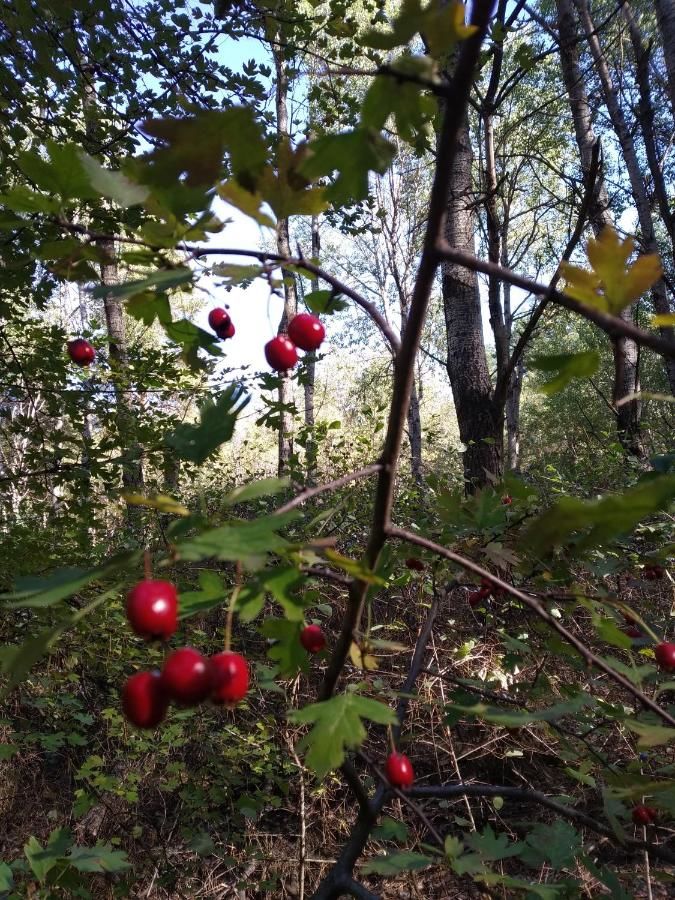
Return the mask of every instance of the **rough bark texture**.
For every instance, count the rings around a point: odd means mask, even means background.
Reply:
[[[282,408],[293,404],[291,377],[288,373],[282,373],[278,394],[279,403],[282,407],[278,447],[278,472],[280,476],[287,475],[293,451],[294,418],[292,412]],[[283,49],[276,47],[274,51],[274,57],[276,73],[276,97],[277,137],[279,141],[289,140],[288,97],[289,79],[283,55]],[[287,277],[284,284],[284,308],[278,329],[279,333],[286,333],[289,322],[297,312],[297,294],[295,280]],[[284,256],[291,256],[289,221],[287,217],[278,219],[276,228],[277,252]]]
[[[588,180],[592,162],[593,149],[597,139],[593,129],[591,111],[578,59],[576,42],[577,34],[576,22],[571,0],[556,0],[560,35],[560,57],[563,76],[568,95],[583,175]],[[640,458],[644,455],[640,431],[641,406],[637,401],[617,406],[617,401],[639,390],[639,355],[637,343],[626,338],[612,340],[615,373],[613,395],[618,437],[625,451]],[[595,183],[589,209],[589,219],[596,236],[605,228],[613,224],[606,188],[600,174]],[[625,309],[621,316],[627,320],[631,318],[630,309]]]
[[[575,0],[601,85],[604,99],[614,131],[620,144],[631,187],[631,191],[637,211],[644,251],[650,253],[658,253],[650,203],[641,168],[637,155],[633,136],[626,120],[615,88],[608,67],[586,0]],[[654,307],[657,313],[665,314],[671,312],[665,282],[661,277],[654,285],[651,292]],[[675,360],[669,359],[664,362],[671,393],[675,394]],[[675,332],[672,327],[660,329],[663,337],[675,343]]]
[[[447,368],[452,388],[461,439],[466,448],[463,456],[465,483],[469,491],[486,483],[491,475],[500,477],[502,472],[502,411],[495,410],[484,344],[478,283],[476,272],[450,262],[444,262],[441,266],[443,303],[448,345]],[[468,120],[466,117],[458,135],[457,148],[452,167],[446,213],[444,236],[451,246],[473,254],[475,250],[472,184],[472,152]]]
[[[422,477],[422,432],[419,399],[417,387],[417,380],[414,380],[412,388],[411,397],[407,418],[407,425],[410,454],[411,473],[416,480],[420,481]]]
[[[675,116],[675,0],[654,0],[658,23],[662,38],[662,44],[666,66],[670,98],[673,115]]]

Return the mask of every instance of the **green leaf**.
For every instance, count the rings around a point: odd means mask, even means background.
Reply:
[[[303,625],[302,621],[291,621],[287,619],[272,619],[265,619],[260,630],[263,635],[275,642],[268,650],[268,657],[278,663],[280,676],[287,678],[293,677],[299,672],[308,670],[308,655],[300,643],[299,636]]]
[[[112,200],[124,208],[141,204],[147,199],[149,192],[148,188],[132,181],[121,172],[107,169],[101,166],[97,160],[80,150],[79,157],[91,185],[99,194]]]
[[[261,264],[245,265],[240,265],[220,263],[213,266],[211,270],[214,275],[224,279],[228,285],[245,285],[251,282],[258,277],[264,272],[264,268]]]
[[[224,498],[223,503],[229,506],[266,496],[272,496],[280,493],[285,490],[290,486],[291,482],[289,478],[264,478],[249,483],[236,488],[232,491]]]
[[[44,849],[34,836],[31,836],[24,848],[24,852],[32,871],[36,878],[40,883],[44,882],[51,868],[56,865],[61,854]]]
[[[164,290],[191,283],[193,279],[193,273],[191,269],[179,266],[173,269],[161,269],[146,278],[136,281],[124,282],[118,285],[109,285],[103,284],[95,288],[92,292],[92,297],[96,299],[108,297],[115,297],[124,298],[143,293],[149,288],[158,287]]]
[[[197,561],[210,558],[233,562],[240,561],[248,564],[253,568],[258,568],[269,554],[284,554],[290,546],[287,540],[276,533],[298,517],[297,511],[293,510],[286,514],[263,517],[250,521],[239,521],[206,531],[178,545],[177,550],[179,558],[189,561]]]
[[[215,607],[222,605],[230,592],[224,585],[221,579],[216,573],[209,570],[202,570],[199,574],[199,582],[201,590],[195,591],[182,592],[179,599],[180,619],[188,618],[196,614],[206,612]]]
[[[552,868],[556,870],[574,866],[575,861],[582,849],[581,837],[570,824],[562,820],[558,820],[550,825],[542,823],[536,825],[528,834],[525,840],[527,848],[523,850],[522,857],[525,862],[536,867],[549,863]]]
[[[174,449],[178,457],[200,465],[223,444],[232,438],[238,416],[251,400],[242,384],[233,383],[214,401],[209,398],[199,408],[200,423],[196,424],[182,424],[165,437],[165,443]]]
[[[408,828],[406,824],[398,820],[385,816],[374,830],[372,834],[373,838],[384,841],[394,840],[399,841],[403,841],[407,839],[408,833]]]
[[[361,868],[363,874],[395,875],[404,871],[416,871],[427,867],[434,862],[433,858],[411,851],[403,851],[372,858],[365,862]]]
[[[200,328],[187,319],[182,319],[164,324],[164,329],[169,338],[182,347],[181,356],[185,363],[191,368],[195,370],[205,367],[199,358],[198,350],[203,349],[213,356],[221,356],[218,339],[213,335]]]
[[[302,165],[302,172],[313,179],[329,176],[338,171],[337,176],[326,192],[326,196],[337,205],[364,199],[368,193],[370,170],[382,175],[387,170],[395,154],[395,147],[372,128],[360,128],[353,131],[320,137],[310,144],[311,154]]]
[[[0,746],[0,760],[8,760],[12,758],[19,750],[18,745],[14,744],[10,744],[2,743]]]
[[[529,362],[533,368],[546,372],[558,372],[556,376],[549,381],[539,386],[538,391],[550,396],[562,390],[575,378],[589,378],[597,372],[600,362],[600,355],[596,350],[570,354],[559,354],[535,357]]]
[[[505,834],[496,835],[491,826],[487,825],[481,833],[473,833],[466,836],[465,841],[467,845],[481,856],[485,860],[494,861],[516,856],[521,852],[522,845],[518,843],[511,843]]]
[[[361,112],[361,119],[364,126],[379,130],[383,129],[389,117],[393,115],[397,132],[400,137],[412,145],[416,145],[424,134],[425,128],[433,119],[437,111],[436,100],[418,84],[401,77],[400,81],[388,74],[378,76],[372,81],[365,97]],[[432,82],[437,80],[433,61],[428,57],[417,57],[403,56],[390,65],[389,69]]]
[[[318,315],[324,314],[332,314],[343,310],[349,306],[347,302],[339,299],[333,290],[317,290],[309,293],[304,296],[304,303],[311,312]]]
[[[104,577],[113,572],[129,565],[135,560],[137,554],[121,554],[102,566],[87,570],[76,567],[66,567],[58,569],[46,576],[27,576],[16,579],[14,592],[0,595],[0,600],[11,600],[16,602],[6,604],[8,608],[45,608],[77,593],[93,581]]]
[[[151,326],[156,319],[163,325],[170,323],[172,318],[169,297],[164,293],[147,290],[136,293],[126,301],[126,311],[134,318],[147,326]]]
[[[633,719],[626,719],[625,724],[630,730],[639,735],[637,746],[639,750],[662,745],[675,740],[675,729],[653,724],[643,722],[639,722]]]
[[[13,889],[14,885],[14,878],[13,873],[9,866],[5,862],[0,862],[0,891],[9,891]]]
[[[351,692],[335,696],[327,701],[311,704],[291,714],[289,719],[296,724],[313,724],[312,729],[302,741],[302,746],[309,748],[306,759],[307,765],[321,777],[341,765],[345,758],[346,750],[355,748],[365,740],[367,733],[362,720],[366,719],[382,725],[394,725],[397,720],[393,710],[379,702]]]
[[[108,844],[98,844],[94,847],[75,847],[67,858],[68,862],[79,871],[93,873],[111,873],[124,871],[131,868],[126,852],[114,849]]]
[[[526,540],[537,554],[542,554],[559,545],[575,540],[580,550],[604,544],[610,539],[629,532],[644,518],[657,512],[667,509],[675,497],[675,476],[669,475],[653,478],[639,483],[622,494],[609,495],[599,500],[586,501],[571,497],[564,497],[531,524],[526,534]]]

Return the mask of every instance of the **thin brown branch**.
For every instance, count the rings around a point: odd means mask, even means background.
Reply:
[[[608,664],[589,649],[582,641],[569,631],[552,615],[542,606],[539,600],[525,593],[474,562],[447,548],[412,532],[390,525],[386,532],[391,536],[424,547],[481,577],[491,580],[495,585],[522,602],[544,621],[568,643],[576,649],[588,665],[593,665],[606,674],[635,698],[640,704],[654,712],[671,727],[675,727],[675,718],[649,697],[640,691],[629,679],[617,672]]]
[[[303,504],[312,497],[324,492],[337,490],[349,483],[359,479],[364,478],[381,471],[382,467],[381,463],[375,463],[358,470],[357,470],[332,481],[306,489],[275,511],[276,516],[289,511]]]

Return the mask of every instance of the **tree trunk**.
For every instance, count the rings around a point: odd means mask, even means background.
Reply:
[[[652,219],[650,203],[632,135],[623,113],[595,27],[588,8],[587,0],[575,0],[579,12],[602,88],[604,99],[614,131],[620,144],[623,158],[625,163],[637,212],[642,238],[643,249],[649,253],[659,253]],[[666,290],[665,281],[661,277],[652,288],[652,300],[657,313],[666,314],[671,312]],[[675,395],[675,360],[668,358],[665,362],[666,372],[671,392]],[[675,332],[672,327],[665,327],[660,329],[663,337],[675,344]]]
[[[662,45],[666,66],[671,106],[672,112],[675,117],[675,0],[655,0],[656,13],[662,40]]]
[[[422,478],[422,434],[420,408],[417,386],[417,379],[413,379],[410,403],[407,415],[407,425],[410,454],[411,472],[415,481],[420,482]]]
[[[441,266],[443,303],[448,345],[447,368],[452,388],[461,439],[465,447],[463,459],[466,490],[471,491],[487,483],[491,477],[501,477],[503,444],[502,423],[503,412],[494,408],[486,354],[484,344],[477,274],[462,266],[446,261]],[[467,117],[458,135],[458,146],[451,175],[444,236],[451,246],[473,254],[475,250],[472,184],[472,150]]]
[[[557,4],[560,35],[560,57],[563,76],[568,95],[582,171],[587,181],[591,170],[593,151],[597,139],[593,129],[591,111],[578,59],[576,42],[577,32],[573,8],[570,0],[556,0]],[[628,338],[617,338],[612,341],[615,374],[613,395],[618,438],[626,452],[640,458],[644,455],[640,431],[641,405],[636,401],[620,405],[616,405],[622,398],[639,391],[639,354],[637,344]],[[589,220],[596,236],[605,228],[613,225],[607,193],[601,173],[595,182],[589,210]],[[622,318],[631,321],[630,308],[622,312]]]
[[[278,448],[278,469],[279,477],[288,474],[294,447],[294,415],[288,408],[293,402],[291,376],[287,373],[281,373],[278,397],[281,408]],[[289,140],[288,99],[289,80],[282,49],[275,46],[273,50],[276,74],[276,92],[277,138],[279,142]],[[295,279],[286,275],[284,282],[284,308],[278,329],[279,333],[286,333],[290,319],[297,313],[297,296]],[[288,217],[278,219],[276,228],[277,252],[284,256],[291,256],[289,225]]]
[[[522,353],[510,378],[505,409],[507,441],[507,464],[508,470],[516,473],[520,471],[520,404],[524,372],[524,357]]]

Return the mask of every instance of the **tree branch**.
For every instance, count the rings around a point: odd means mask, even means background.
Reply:
[[[450,560],[463,568],[492,581],[495,585],[524,603],[575,649],[589,665],[591,664],[606,674],[627,691],[645,707],[653,711],[671,727],[675,727],[675,719],[652,699],[644,694],[628,679],[616,671],[601,658],[592,652],[585,644],[569,631],[535,599],[477,564],[461,555],[419,535],[394,526],[388,526],[387,533],[391,536],[423,547]]]
[[[375,463],[358,470],[357,470],[330,482],[308,488],[282,506],[275,510],[275,515],[280,515],[293,509],[301,505],[309,499],[314,496],[324,492],[336,490],[345,485],[358,479],[367,477],[377,472],[381,471],[382,467],[381,463]]]

